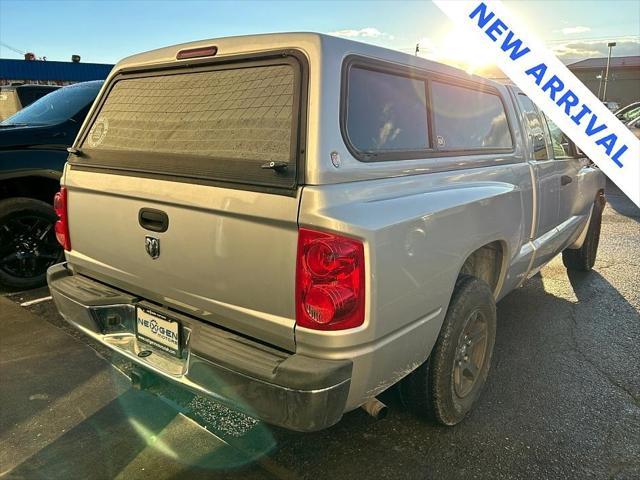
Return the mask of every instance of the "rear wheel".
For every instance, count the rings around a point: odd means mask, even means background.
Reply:
[[[458,279],[439,337],[428,360],[400,383],[401,396],[414,410],[444,425],[454,425],[460,422],[471,409],[481,392],[488,374],[495,339],[496,325],[496,310],[494,297],[488,285],[483,281],[471,276],[463,275]]]
[[[29,198],[12,198],[0,201],[0,284],[14,288],[33,288],[46,284],[46,269],[62,259],[62,250],[55,237],[54,225],[57,217],[51,205],[41,201]]]
[[[593,209],[585,239],[581,247],[577,249],[566,249],[562,252],[563,264],[569,270],[586,272],[591,270],[595,264],[601,229],[602,215],[604,207],[604,198],[598,197],[594,204]]]

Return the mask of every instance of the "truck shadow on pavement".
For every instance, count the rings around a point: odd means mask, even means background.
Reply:
[[[640,361],[636,352],[640,336],[640,323],[637,310],[597,270],[588,274],[567,274],[558,259],[499,303],[497,336],[492,369],[478,408],[461,424],[453,428],[435,426],[404,409],[394,388],[381,395],[392,411],[385,420],[377,422],[359,410],[347,414],[339,424],[327,430],[310,434],[294,433],[255,422],[242,415],[189,399],[174,400],[169,390],[160,395],[128,389],[54,439],[9,472],[6,478],[151,478],[394,478],[509,478],[513,477],[574,478],[640,475]],[[112,370],[114,385],[121,374],[104,363],[104,368]]]
[[[606,194],[607,202],[611,207],[614,210],[619,214],[640,223],[640,208],[634,204],[611,182],[607,180]]]

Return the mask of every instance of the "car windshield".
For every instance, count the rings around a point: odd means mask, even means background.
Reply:
[[[1,126],[22,125],[52,125],[60,123],[67,120],[72,117],[94,100],[102,84],[102,81],[95,81],[78,84],[62,88],[46,95],[25,108],[16,113],[0,123]]]

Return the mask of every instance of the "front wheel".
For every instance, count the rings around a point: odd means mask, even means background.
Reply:
[[[26,289],[41,286],[46,283],[46,272],[48,268],[62,259],[62,250],[55,237],[54,225],[57,217],[51,205],[35,199],[27,198],[11,198],[0,201],[0,284],[8,287]]]
[[[463,420],[480,395],[488,374],[496,333],[496,309],[494,297],[488,285],[480,279],[462,274],[458,280],[439,336],[428,360],[400,383],[401,395],[411,408],[443,425],[454,425]]]
[[[562,253],[563,263],[567,270],[588,272],[593,268],[596,259],[601,229],[602,216],[604,207],[604,196],[599,196],[594,203],[592,212],[586,236],[581,247],[577,249],[565,249]]]

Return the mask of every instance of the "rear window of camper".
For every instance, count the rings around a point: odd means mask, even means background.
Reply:
[[[298,123],[300,67],[294,59],[255,62],[180,71],[172,70],[120,77],[112,86],[94,118],[93,123],[82,143],[83,155],[73,161],[79,164],[93,164],[106,168],[182,177],[199,178],[228,182],[290,188],[295,184],[297,131]],[[262,167],[271,161],[283,166],[278,172]]]

